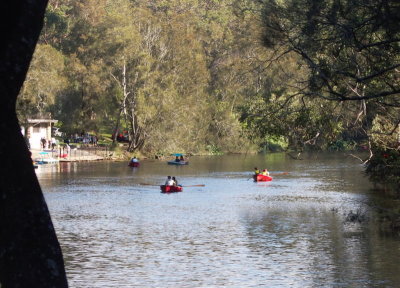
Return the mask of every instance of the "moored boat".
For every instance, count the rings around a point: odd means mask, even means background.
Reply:
[[[47,164],[58,163],[59,161],[59,159],[51,157],[49,153],[47,152],[40,152],[39,155],[41,156],[35,159],[36,164]]]
[[[261,182],[272,181],[273,178],[270,176],[259,174],[255,175],[253,175],[253,178],[255,182]]]
[[[164,193],[181,192],[183,191],[183,187],[181,186],[174,186],[164,185],[160,185],[161,192]]]
[[[35,160],[36,164],[49,164],[58,163],[59,161],[59,159],[56,159],[51,157],[49,158],[38,158]]]

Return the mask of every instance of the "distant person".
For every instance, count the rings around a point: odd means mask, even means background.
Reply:
[[[185,161],[183,155],[180,156],[180,161]]]
[[[173,186],[178,186],[178,182],[175,176],[173,176],[172,179],[174,183]]]
[[[256,175],[260,174],[260,170],[256,167],[254,169],[255,176]]]
[[[180,162],[180,160],[178,156],[176,156],[175,161],[176,162]]]
[[[263,169],[262,174],[262,175],[267,176],[269,176],[269,173],[267,169]]]
[[[41,141],[41,146],[43,150],[46,148],[46,142],[47,142],[45,138],[42,137],[40,141]]]
[[[174,181],[173,181],[171,176],[167,176],[167,179],[165,183],[166,186],[173,186],[174,185]]]
[[[71,154],[70,156],[71,151],[71,147],[67,144],[66,143],[67,153],[70,158]]]
[[[139,161],[136,157],[135,155],[131,160],[132,163],[138,163]]]
[[[53,136],[51,139],[51,146],[52,150],[54,150],[56,146],[56,140]]]

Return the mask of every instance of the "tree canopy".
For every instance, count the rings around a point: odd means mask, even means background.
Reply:
[[[180,150],[195,153],[204,152],[208,150],[239,151],[249,143],[242,135],[244,131],[239,120],[240,116],[237,108],[251,97],[255,74],[263,74],[264,59],[269,52],[262,48],[260,35],[259,14],[245,10],[243,1],[131,1],[127,0],[109,1],[50,1],[45,18],[45,24],[33,62],[19,102],[19,114],[45,111],[52,112],[54,117],[62,122],[63,130],[71,132],[90,131],[112,133],[116,129],[130,130],[131,150],[140,149],[146,153],[156,153]],[[42,54],[54,66],[47,70]],[[176,136],[171,141],[165,142],[166,133]],[[49,74],[49,83],[43,78],[45,74]]]
[[[397,174],[400,145],[400,57],[400,2],[393,0],[368,1],[363,0],[355,1],[327,0],[318,1],[306,0],[265,0],[263,9],[264,43],[279,55],[295,54],[308,71],[304,79],[295,91],[303,100],[321,101],[317,99],[332,100],[344,108],[340,114],[329,112],[341,127],[338,131],[344,136],[357,140],[359,135],[368,141],[370,149],[368,172],[382,169],[391,170],[390,176]],[[390,149],[391,160],[379,161]],[[312,125],[311,127],[325,127],[320,125]]]

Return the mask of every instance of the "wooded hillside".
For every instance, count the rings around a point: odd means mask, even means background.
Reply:
[[[65,1],[50,1],[45,18],[45,24],[25,86],[19,98],[19,111],[22,117],[46,111],[52,112],[53,117],[61,121],[63,130],[69,132],[91,131],[111,134],[117,128],[130,131],[131,141],[130,150],[140,149],[146,153],[159,153],[175,151],[193,152],[244,151],[249,143],[239,120],[238,107],[249,101],[260,89],[267,74],[266,70],[268,53],[261,45],[259,12],[247,10],[243,3],[232,1],[131,1],[127,0],[107,1],[103,0]]]

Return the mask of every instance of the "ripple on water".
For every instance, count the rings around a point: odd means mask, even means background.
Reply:
[[[367,197],[365,193],[360,193],[360,186],[341,176],[342,163],[338,166],[331,167],[329,163],[315,168],[306,165],[287,167],[287,162],[274,162],[280,171],[290,170],[291,174],[276,176],[271,183],[255,183],[248,179],[251,171],[233,169],[234,165],[225,164],[219,157],[216,166],[224,168],[219,171],[208,162],[195,166],[196,161],[191,162],[192,167],[160,167],[150,162],[134,172],[113,164],[85,165],[85,169],[80,175],[78,166],[75,174],[52,176],[44,175],[44,191],[64,254],[70,287],[313,287],[377,287],[384,282],[387,288],[393,283],[400,283],[400,279],[385,273],[394,269],[379,256],[388,255],[393,263],[400,252],[388,253],[383,247],[392,243],[365,236],[367,231],[359,224],[344,224],[344,216],[350,209],[356,210],[360,202]],[[166,175],[176,175],[183,185],[205,184],[205,187],[185,187],[184,192],[167,195],[160,193],[156,183],[162,183]],[[242,160],[252,169],[252,163],[260,163],[254,155]],[[322,167],[331,173],[328,177],[320,177]],[[240,165],[240,161],[235,158],[234,163]],[[378,269],[379,265],[387,269]],[[349,169],[357,169],[350,165]]]

